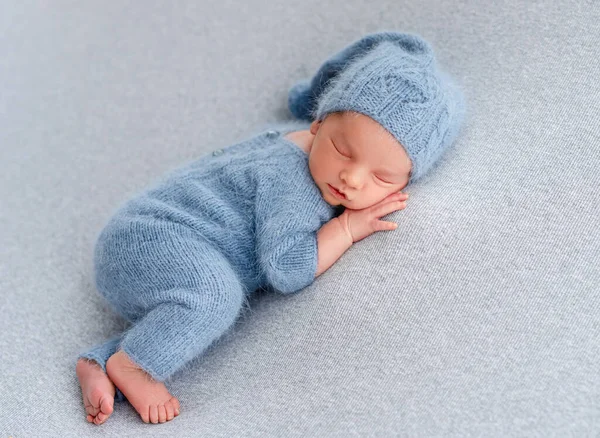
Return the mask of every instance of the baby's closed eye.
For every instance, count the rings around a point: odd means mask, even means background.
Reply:
[[[390,182],[386,180],[385,180],[378,176],[376,176],[376,178],[383,182],[387,184],[394,184]]]

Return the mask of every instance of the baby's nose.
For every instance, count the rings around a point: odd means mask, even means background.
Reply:
[[[345,178],[342,179],[347,187],[351,188],[355,190],[360,190],[364,184],[365,176],[359,171],[355,171],[353,172],[347,172]]]

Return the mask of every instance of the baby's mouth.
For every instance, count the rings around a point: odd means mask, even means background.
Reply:
[[[338,190],[334,187],[329,184],[328,185],[329,187],[332,192],[333,193],[339,197],[343,199],[347,199],[347,196]]]

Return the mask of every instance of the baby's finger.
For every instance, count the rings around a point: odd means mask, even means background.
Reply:
[[[377,221],[376,227],[378,231],[382,231],[393,230],[397,229],[398,225],[397,223],[385,221]]]
[[[393,201],[382,205],[377,208],[374,212],[375,216],[379,218],[395,211],[404,209],[406,206],[406,201]]]
[[[378,204],[376,205],[383,205],[387,204],[391,202],[400,201],[407,201],[408,199],[408,194],[400,193],[393,193],[385,198]]]

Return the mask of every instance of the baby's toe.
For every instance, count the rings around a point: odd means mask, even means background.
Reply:
[[[154,424],[157,424],[159,419],[158,412],[158,406],[156,405],[151,405],[150,407],[149,414],[150,422]]]
[[[177,398],[176,397],[172,397],[170,400],[171,404],[172,403],[174,410],[174,415],[177,416],[179,415],[180,408],[180,404]]]
[[[100,409],[93,406],[93,405],[90,404],[85,406],[86,412],[93,417],[95,417],[98,413],[100,410]]]
[[[171,401],[170,400],[165,403],[166,416],[166,420],[169,421],[173,419],[174,417],[174,407]]]
[[[101,413],[106,415],[104,416],[108,417],[113,411],[114,405],[114,398],[110,397],[105,397],[101,400],[100,405],[100,409]]]
[[[138,411],[143,422],[146,423],[150,423],[150,418],[149,414],[150,410],[150,405],[148,408],[143,410],[140,412]]]
[[[167,417],[166,408],[164,405],[160,405],[158,408],[158,419],[159,423],[163,423],[167,421]]]

